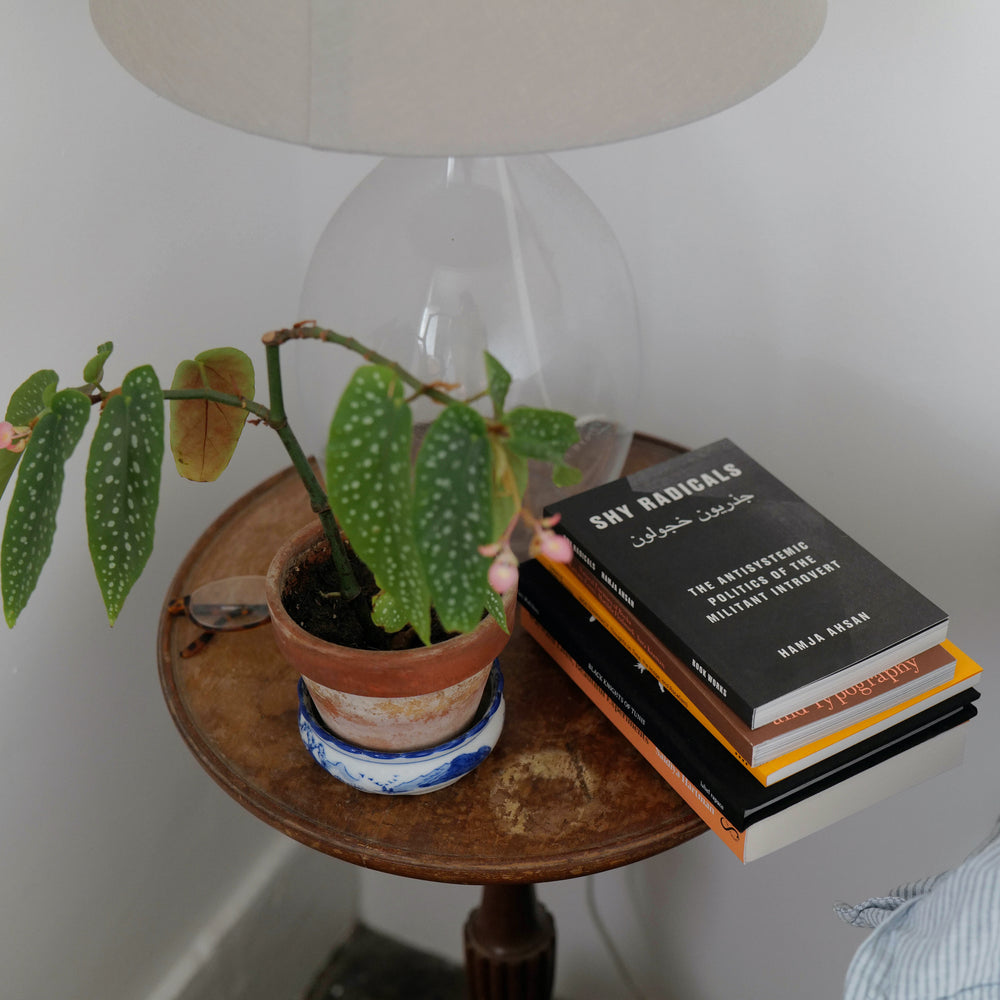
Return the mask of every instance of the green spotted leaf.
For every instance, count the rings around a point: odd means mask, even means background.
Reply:
[[[528,459],[535,459],[550,463],[553,467],[553,480],[557,486],[569,486],[579,481],[581,476],[580,470],[568,465],[564,459],[566,451],[579,441],[579,436],[573,416],[563,412],[525,407],[517,407],[504,417],[510,434],[507,444],[510,450]]]
[[[50,409],[41,416],[24,451],[21,466],[11,499],[0,554],[0,569],[5,618],[9,626],[13,626],[34,590],[51,549],[65,474],[64,465],[76,446],[85,427],[90,409],[90,400],[76,389],[67,389],[52,395]]]
[[[114,624],[128,594],[145,566],[153,547],[155,518],[159,500],[161,466],[164,452],[164,420],[162,391],[152,367],[144,366],[131,371],[123,382],[122,391],[107,400],[90,449],[86,479],[86,512],[90,553],[110,623]]]
[[[53,370],[42,370],[35,373],[15,390],[9,402],[5,417],[7,421],[16,426],[28,426],[46,407],[44,396],[47,387],[57,384],[58,376]],[[0,453],[0,496],[2,496],[22,454],[3,450]]]
[[[99,346],[96,355],[88,361],[83,370],[83,376],[85,383],[94,384],[100,383],[104,376],[104,365],[113,350],[113,343],[109,341]]]
[[[425,644],[430,640],[430,592],[413,534],[410,455],[412,443],[412,417],[400,379],[387,366],[365,365],[356,370],[342,395],[331,424],[327,448],[327,490],[331,508],[357,554],[371,570],[380,589],[391,596],[392,606],[404,614]]]
[[[453,405],[445,408],[429,428],[419,451],[416,462],[414,523],[417,542],[431,588],[433,605],[446,631],[468,632],[475,628],[481,618],[489,559],[477,553],[478,547],[491,541],[493,524],[491,449],[485,419],[467,405]]]
[[[170,400],[170,443],[178,473],[184,478],[199,482],[211,482],[218,478],[228,465],[240,439],[248,413],[245,409],[203,399]],[[213,390],[249,400],[254,398],[255,378],[252,360],[243,352],[234,348],[221,348],[204,352],[177,366],[171,389]]]
[[[507,625],[506,614],[502,596],[487,585],[483,602],[487,610],[505,632],[510,632]]]
[[[563,461],[558,462],[553,462],[552,479],[555,486],[560,487],[568,487],[579,483],[582,477],[582,471],[578,468],[570,465]]]
[[[391,595],[381,591],[373,601],[372,612],[372,620],[374,624],[389,633],[399,632],[409,624],[409,618],[404,608],[397,604]]]
[[[507,396],[512,380],[511,375],[490,353],[484,352],[488,389],[489,394],[494,406],[494,412],[497,417],[502,414]]]

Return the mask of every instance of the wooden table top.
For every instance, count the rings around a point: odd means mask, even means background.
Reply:
[[[506,725],[496,750],[475,771],[448,788],[422,796],[398,797],[365,794],[340,783],[317,765],[301,742],[297,726],[297,677],[279,655],[268,627],[218,636],[195,656],[183,660],[178,653],[198,632],[191,622],[166,615],[166,603],[205,582],[233,575],[264,573],[280,542],[312,517],[300,483],[289,468],[242,497],[207,530],[182,562],[167,593],[158,633],[159,672],[166,701],[178,729],[200,764],[237,802],[281,832],[314,849],[364,867],[427,880],[468,884],[533,883],[585,875],[638,861],[685,842],[706,829],[696,816],[519,626],[501,657],[507,706]],[[637,436],[625,470],[641,468],[673,453],[668,445]]]

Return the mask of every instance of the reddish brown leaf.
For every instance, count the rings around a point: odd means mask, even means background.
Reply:
[[[177,469],[181,476],[190,480],[204,482],[214,481],[228,465],[241,435],[248,412],[245,408],[203,399],[171,400],[170,438],[172,451]],[[172,386],[175,390],[211,390],[252,401],[255,386],[253,366],[248,356],[235,348],[220,348],[201,353],[193,360],[182,362],[176,370]]]

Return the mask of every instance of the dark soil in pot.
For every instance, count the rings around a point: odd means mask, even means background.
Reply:
[[[380,650],[397,650],[422,646],[421,640],[411,628],[395,633],[387,633],[367,620],[367,612],[378,589],[371,573],[353,552],[349,552],[351,563],[362,589],[360,596],[350,603],[340,595],[338,578],[325,541],[322,547],[315,550],[289,573],[282,601],[288,613],[300,627],[320,639],[357,649]],[[453,634],[444,631],[432,612],[432,643],[442,642]]]

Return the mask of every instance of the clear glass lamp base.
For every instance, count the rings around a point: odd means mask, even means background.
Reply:
[[[560,496],[604,482],[619,473],[629,445],[637,411],[640,365],[635,295],[621,249],[608,224],[577,185],[546,155],[503,158],[388,158],[380,162],[340,207],[320,239],[308,272],[300,304],[300,316],[357,338],[427,381],[458,383],[472,396],[485,387],[482,351],[489,350],[514,376],[507,404],[559,408],[577,416],[581,439],[569,459],[583,471],[583,481],[571,491],[555,489],[544,470],[532,474],[528,504],[537,511]],[[325,345],[304,344],[295,352],[301,401],[311,400],[309,411],[296,415],[310,451],[322,458],[332,407],[357,360]],[[433,419],[433,404],[427,403],[426,419]]]

